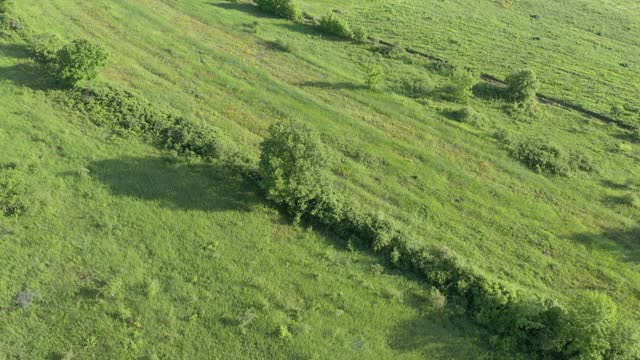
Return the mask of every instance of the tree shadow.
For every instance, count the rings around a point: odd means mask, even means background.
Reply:
[[[55,87],[45,67],[31,60],[26,62],[4,67],[0,67],[0,79],[7,80],[16,85],[22,87],[27,87],[36,90],[43,90],[50,89]],[[21,59],[26,59],[30,58],[30,52],[27,45],[11,43],[12,44],[0,44],[0,55],[8,58]]]
[[[621,183],[615,182],[611,180],[602,180],[601,183],[604,186],[611,189],[620,190],[626,190],[630,189],[631,185],[628,183]]]
[[[367,87],[362,84],[357,84],[349,82],[340,82],[334,83],[322,81],[307,81],[309,82],[304,82],[296,84],[297,86],[306,87],[315,87],[325,89],[340,89],[357,90],[366,89]]]
[[[19,87],[27,87],[36,90],[48,90],[61,88],[60,86],[53,81],[46,70],[42,65],[36,63],[28,62],[5,67],[0,67],[0,80],[7,80]]]
[[[30,56],[30,52],[27,45],[21,44],[9,43],[11,44],[0,44],[0,54],[4,57],[8,57],[20,59],[29,58]]]
[[[189,210],[212,211],[222,211],[231,210],[250,211],[252,205],[261,201],[255,186],[245,180],[242,176],[223,166],[215,164],[191,164],[176,162],[163,158],[152,157],[142,158],[132,158],[103,160],[90,163],[88,167],[91,177],[98,180],[107,185],[111,192],[116,195],[145,200],[158,202],[165,207]]]
[[[616,253],[620,255],[624,261],[635,263],[640,263],[640,224],[629,228],[619,229],[610,229],[606,230],[600,234],[588,233],[582,233],[572,236],[575,240],[590,247]]]
[[[452,359],[463,359],[496,358],[497,354],[486,344],[481,341],[487,335],[474,334],[475,331],[469,331],[476,326],[467,326],[454,319],[448,318],[446,314],[423,314],[400,322],[394,329],[388,340],[389,347],[400,352],[411,352],[416,351],[424,353],[426,359],[435,352],[447,354]]]
[[[239,3],[223,2],[219,3],[215,2],[209,2],[208,4],[215,7],[226,10],[231,10],[243,12],[260,18],[276,18],[278,17],[268,15],[261,11],[256,5],[249,3]]]
[[[480,82],[472,88],[472,92],[476,98],[487,100],[502,100],[504,97],[504,92],[505,86],[486,82]]]
[[[293,32],[295,32],[306,35],[319,35],[323,34],[318,30],[318,27],[310,24],[304,23],[298,23],[294,23],[278,24],[277,26]],[[332,40],[341,41],[348,41],[348,40],[333,36],[329,36],[325,35],[325,37]]]

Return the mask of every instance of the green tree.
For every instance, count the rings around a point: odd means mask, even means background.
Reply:
[[[569,343],[569,354],[580,359],[589,359],[598,360],[603,359],[605,354],[610,350],[610,344],[609,340],[613,329],[616,324],[617,314],[617,308],[615,303],[606,295],[593,291],[588,291],[580,295],[571,303],[568,320],[569,332],[574,340]]]
[[[293,120],[277,122],[269,128],[269,136],[261,143],[261,154],[259,167],[262,178],[261,187],[266,191],[268,199],[286,207],[298,222],[302,215],[313,210],[314,204],[321,200],[329,185],[328,176],[329,164],[326,150],[317,133],[306,124]]]
[[[54,68],[54,73],[57,79],[65,86],[73,87],[83,80],[90,80],[96,77],[98,69],[106,65],[108,57],[107,51],[102,47],[87,40],[75,40],[58,51]]]
[[[291,0],[255,0],[260,10],[270,14],[276,15],[276,16],[291,20],[297,20],[301,18],[302,14],[300,10],[296,4]]]
[[[529,103],[534,99],[539,88],[539,82],[535,73],[531,70],[524,70],[508,76],[505,81],[507,85],[505,92],[505,98],[509,101],[515,103]]]

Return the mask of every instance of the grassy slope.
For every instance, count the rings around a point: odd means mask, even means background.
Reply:
[[[484,351],[472,327],[428,311],[425,288],[416,281],[394,273],[378,274],[373,271],[376,259],[361,253],[349,251],[310,230],[292,228],[262,202],[252,187],[215,164],[187,163],[168,158],[133,139],[119,139],[71,113],[61,112],[44,93],[13,84],[32,81],[35,74],[25,70],[24,53],[2,41],[0,45],[0,75],[13,79],[0,82],[0,170],[18,173],[28,190],[21,198],[29,204],[27,215],[0,219],[0,359],[91,358],[119,359],[134,358],[328,358],[447,358],[453,355],[462,359]],[[33,304],[22,310],[13,305],[17,294],[27,288],[34,296]],[[248,311],[258,315],[243,335],[238,323]],[[287,325],[293,337],[281,341],[276,333],[279,325]]]
[[[548,108],[536,121],[524,122],[510,119],[499,109],[501,105],[475,100],[471,103],[489,118],[488,130],[482,131],[453,123],[442,114],[442,108],[454,106],[429,99],[424,105],[392,94],[373,93],[357,87],[363,78],[363,64],[371,60],[371,53],[364,47],[322,39],[308,27],[259,16],[249,4],[232,5],[224,2],[196,1],[83,2],[70,0],[50,2],[25,1],[20,4],[22,19],[37,33],[53,29],[66,37],[89,36],[109,47],[114,57],[102,78],[135,89],[150,99],[167,103],[186,113],[212,121],[253,150],[268,124],[275,119],[289,116],[302,117],[318,128],[339,154],[341,162],[335,167],[342,186],[360,199],[390,214],[434,245],[445,243],[465,255],[477,266],[496,276],[559,297],[581,288],[596,288],[612,294],[629,311],[638,310],[640,283],[637,273],[638,249],[633,241],[639,210],[610,201],[629,191],[613,185],[637,176],[638,146],[624,138],[628,135],[616,128],[589,121],[567,112]],[[542,134],[569,148],[581,149],[595,158],[600,172],[565,179],[549,178],[533,173],[518,164],[485,135],[500,127],[523,135]],[[448,81],[444,77],[427,71],[419,64],[407,65],[374,57],[386,70],[389,87],[405,77],[425,76],[435,87]],[[278,38],[290,42],[297,49],[292,55],[269,50],[264,41]],[[260,24],[257,36],[244,31],[256,19]],[[23,86],[26,80],[17,77],[14,81]],[[19,73],[25,69],[13,67],[11,71]],[[13,78],[6,69],[4,77]],[[129,150],[121,155],[133,156]]]
[[[301,0],[304,9],[314,14],[323,14],[332,9],[340,9],[346,18],[377,36],[389,41],[397,41],[448,60],[457,65],[465,66],[502,77],[526,66],[537,71],[543,83],[542,89],[544,93],[574,102],[596,111],[608,113],[612,106],[626,104],[637,108],[640,89],[640,21],[640,6],[633,0],[595,1],[577,0],[557,1],[517,0],[510,9],[502,9],[498,0],[474,1],[472,5],[466,0],[439,1],[426,4],[419,0],[410,0],[392,3],[384,0],[362,1],[329,0],[321,2]]]

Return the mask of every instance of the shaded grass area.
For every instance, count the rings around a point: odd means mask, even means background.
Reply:
[[[398,358],[449,357],[468,358],[490,351],[476,339],[483,337],[462,319],[429,308],[429,296],[419,281],[387,269],[373,255],[348,250],[346,242],[328,238],[309,230],[291,227],[258,199],[254,188],[215,163],[185,162],[162,155],[133,139],[112,138],[109,132],[49,106],[41,94],[28,92],[18,97],[11,86],[2,85],[0,96],[7,105],[0,110],[4,121],[0,127],[2,163],[13,164],[23,177],[27,210],[21,217],[0,217],[0,326],[3,330],[0,354],[7,357],[46,358],[145,358],[162,357],[199,358],[307,358],[311,357],[368,358],[380,356]],[[279,339],[278,329],[285,325],[292,337]],[[405,329],[415,321],[422,324],[409,334]]]

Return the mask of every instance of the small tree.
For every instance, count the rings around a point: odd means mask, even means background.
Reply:
[[[535,74],[532,70],[525,70],[509,75],[505,80],[507,87],[505,90],[505,98],[509,101],[515,103],[529,103],[534,99],[539,88],[539,82]]]
[[[297,20],[301,18],[302,14],[300,10],[296,4],[291,0],[256,0],[256,4],[258,5],[259,9],[267,13],[280,17],[291,20]]]
[[[574,340],[569,344],[569,355],[578,357],[582,359],[603,359],[603,357],[610,349],[610,335],[616,324],[617,314],[616,304],[606,295],[594,291],[590,291],[582,294],[574,300],[570,308],[568,321],[569,331]]]
[[[451,76],[451,83],[442,89],[442,95],[447,100],[460,103],[466,103],[473,94],[471,89],[477,84],[478,80],[477,77],[470,71],[463,69],[455,69]]]
[[[352,30],[347,22],[343,20],[333,13],[331,13],[321,17],[319,21],[319,27],[321,32],[327,35],[335,36],[340,38],[347,39],[351,39],[354,35]]]
[[[260,186],[267,192],[268,199],[286,207],[295,217],[296,222],[303,215],[313,209],[313,204],[322,198],[323,192],[327,192],[328,183],[328,159],[325,148],[316,132],[307,125],[297,121],[289,120],[276,123],[269,128],[269,136],[261,143],[261,154],[259,167],[262,178]]]
[[[97,76],[97,70],[105,65],[108,58],[108,54],[105,49],[98,45],[94,44],[87,40],[75,40],[58,51],[54,68],[54,75],[66,86],[73,87],[83,80],[91,80]]]

